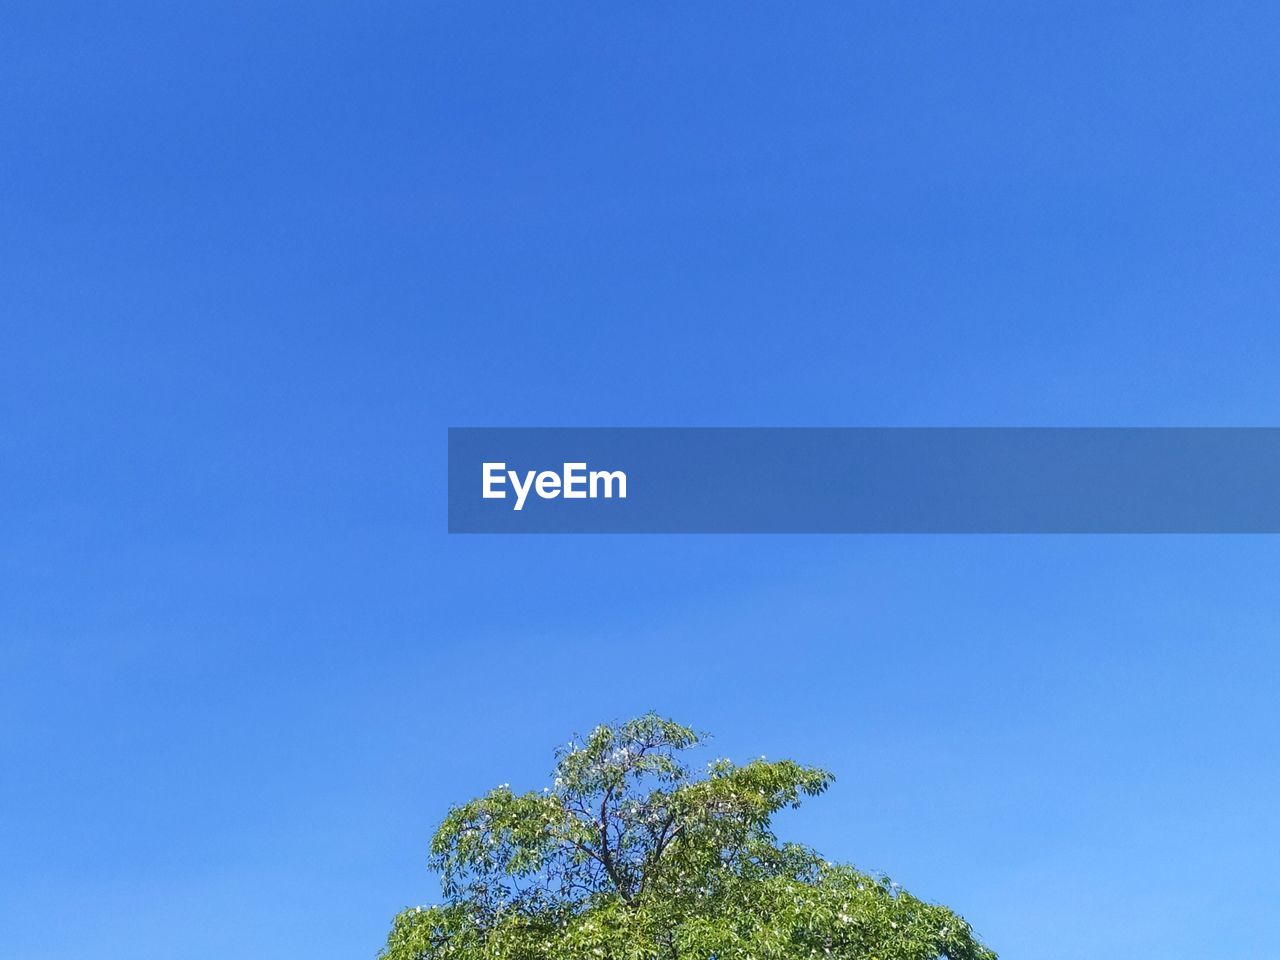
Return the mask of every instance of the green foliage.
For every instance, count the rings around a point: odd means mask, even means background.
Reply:
[[[827,863],[807,848],[778,842],[770,827],[773,814],[823,792],[833,780],[828,772],[789,761],[713,762],[696,778],[678,756],[702,740],[693,730],[648,714],[617,727],[603,726],[558,752],[553,785],[539,792],[517,794],[505,785],[450,811],[431,842],[431,866],[442,875],[444,904],[407,910],[396,916],[382,960],[798,960],[803,957],[848,960],[996,960],[963,919],[946,908],[917,899],[884,878]]]

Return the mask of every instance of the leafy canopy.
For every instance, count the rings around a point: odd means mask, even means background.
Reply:
[[[710,762],[703,777],[695,777],[679,756],[702,739],[690,729],[651,714],[617,726],[602,726],[558,751],[553,785],[538,792],[516,794],[506,785],[450,811],[431,842],[431,867],[442,875],[443,905],[405,910],[395,918],[382,960],[798,960],[803,957],[873,960],[996,960],[961,917],[944,907],[919,900],[886,879],[828,863],[806,847],[779,842],[769,826],[774,813],[823,792],[833,780],[827,772],[790,761]]]

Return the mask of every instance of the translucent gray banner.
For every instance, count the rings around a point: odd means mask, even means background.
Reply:
[[[449,431],[448,523],[453,533],[1272,533],[1280,531],[1280,428],[454,428]]]

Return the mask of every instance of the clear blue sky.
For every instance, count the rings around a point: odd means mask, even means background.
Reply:
[[[0,926],[4,958],[371,958],[397,908],[434,897],[425,841],[446,806],[502,781],[540,787],[555,744],[598,721],[653,708],[717,733],[717,754],[791,756],[835,769],[838,787],[783,823],[785,832],[960,909],[1009,960],[1177,956],[1271,959],[1280,936],[1277,817],[1280,539],[1260,537],[449,538],[444,532],[447,425],[1275,425],[1279,422],[1280,22],[1271,4],[684,5],[53,4],[7,8],[0,50]]]

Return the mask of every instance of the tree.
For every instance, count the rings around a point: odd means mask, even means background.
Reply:
[[[771,829],[771,816],[825,790],[834,778],[823,770],[789,761],[710,762],[703,777],[695,777],[678,756],[702,740],[693,730],[651,714],[617,726],[602,726],[558,751],[553,785],[539,792],[515,793],[506,785],[450,811],[431,842],[431,866],[442,876],[443,905],[405,910],[395,918],[382,960],[797,960],[810,957],[843,960],[995,960],[995,954],[978,942],[968,923],[947,908],[919,900],[885,878],[829,863],[807,848],[778,841]]]

